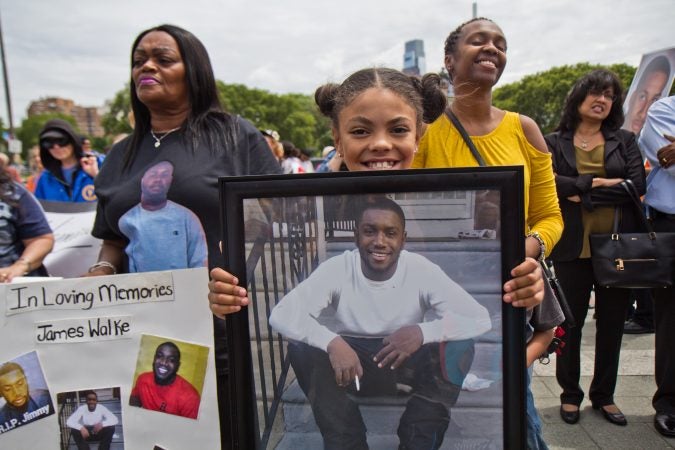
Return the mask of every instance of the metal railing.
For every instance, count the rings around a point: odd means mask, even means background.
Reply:
[[[279,214],[273,218],[267,234],[259,236],[251,243],[247,259],[247,272],[248,288],[251,298],[251,305],[249,309],[249,321],[252,358],[254,366],[256,395],[261,448],[266,448],[271,438],[273,426],[281,403],[281,396],[286,385],[290,364],[287,358],[284,339],[270,327],[268,319],[273,308],[285,295],[313,271],[318,263],[318,227],[316,217],[316,200],[310,197],[300,197],[280,200]]]

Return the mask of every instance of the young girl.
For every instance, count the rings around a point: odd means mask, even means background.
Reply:
[[[424,130],[424,123],[430,123],[440,117],[446,107],[446,98],[440,87],[440,77],[435,74],[427,74],[420,80],[393,69],[373,68],[360,70],[349,77],[340,85],[330,84],[319,87],[315,93],[315,100],[322,113],[332,120],[332,131],[336,149],[350,171],[359,170],[386,170],[410,168]],[[543,299],[543,285],[537,263],[532,259],[528,259],[512,270],[513,279],[504,284],[504,301],[517,306],[533,306]],[[210,292],[208,296],[212,313],[221,318],[228,314],[236,312],[248,304],[247,291],[238,285],[239,279],[222,269],[216,268],[211,271]]]

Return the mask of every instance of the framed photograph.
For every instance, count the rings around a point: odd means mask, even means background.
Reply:
[[[232,444],[245,449],[388,448],[523,448],[525,443],[525,313],[502,302],[502,287],[511,269],[524,259],[523,172],[521,167],[474,168],[288,175],[220,179],[224,264],[248,290],[251,305],[228,318]]]

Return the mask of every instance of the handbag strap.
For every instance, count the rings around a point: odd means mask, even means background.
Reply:
[[[631,179],[627,179],[620,183],[623,188],[625,189],[635,208],[639,217],[646,229],[651,236],[655,234],[652,226],[648,220],[647,220],[642,202],[641,202],[636,188],[633,183]]]
[[[548,281],[555,294],[555,297],[565,317],[564,325],[568,329],[574,328],[576,325],[573,314],[564,294],[564,292],[555,274],[550,270],[549,263],[545,260],[541,260],[540,264],[545,277]]]
[[[480,167],[482,167],[487,165],[480,154],[463,126],[459,120],[449,107],[445,112],[448,117],[462,137],[471,152],[473,156],[477,161]]]

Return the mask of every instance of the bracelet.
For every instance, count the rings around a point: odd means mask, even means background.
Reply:
[[[540,246],[540,254],[538,258],[538,261],[544,261],[546,253],[546,245],[543,239],[540,234],[536,231],[532,231],[527,234],[527,237],[531,237],[535,238],[538,242]]]
[[[112,270],[112,275],[113,275],[117,274],[117,270],[115,266],[111,263],[107,261],[100,261],[96,263],[89,267],[88,272],[89,273],[93,272],[95,270],[103,267],[108,268]]]
[[[22,262],[27,265],[27,269],[25,273],[27,273],[31,272],[32,268],[32,263],[28,258],[24,257],[20,257],[16,262]]]

